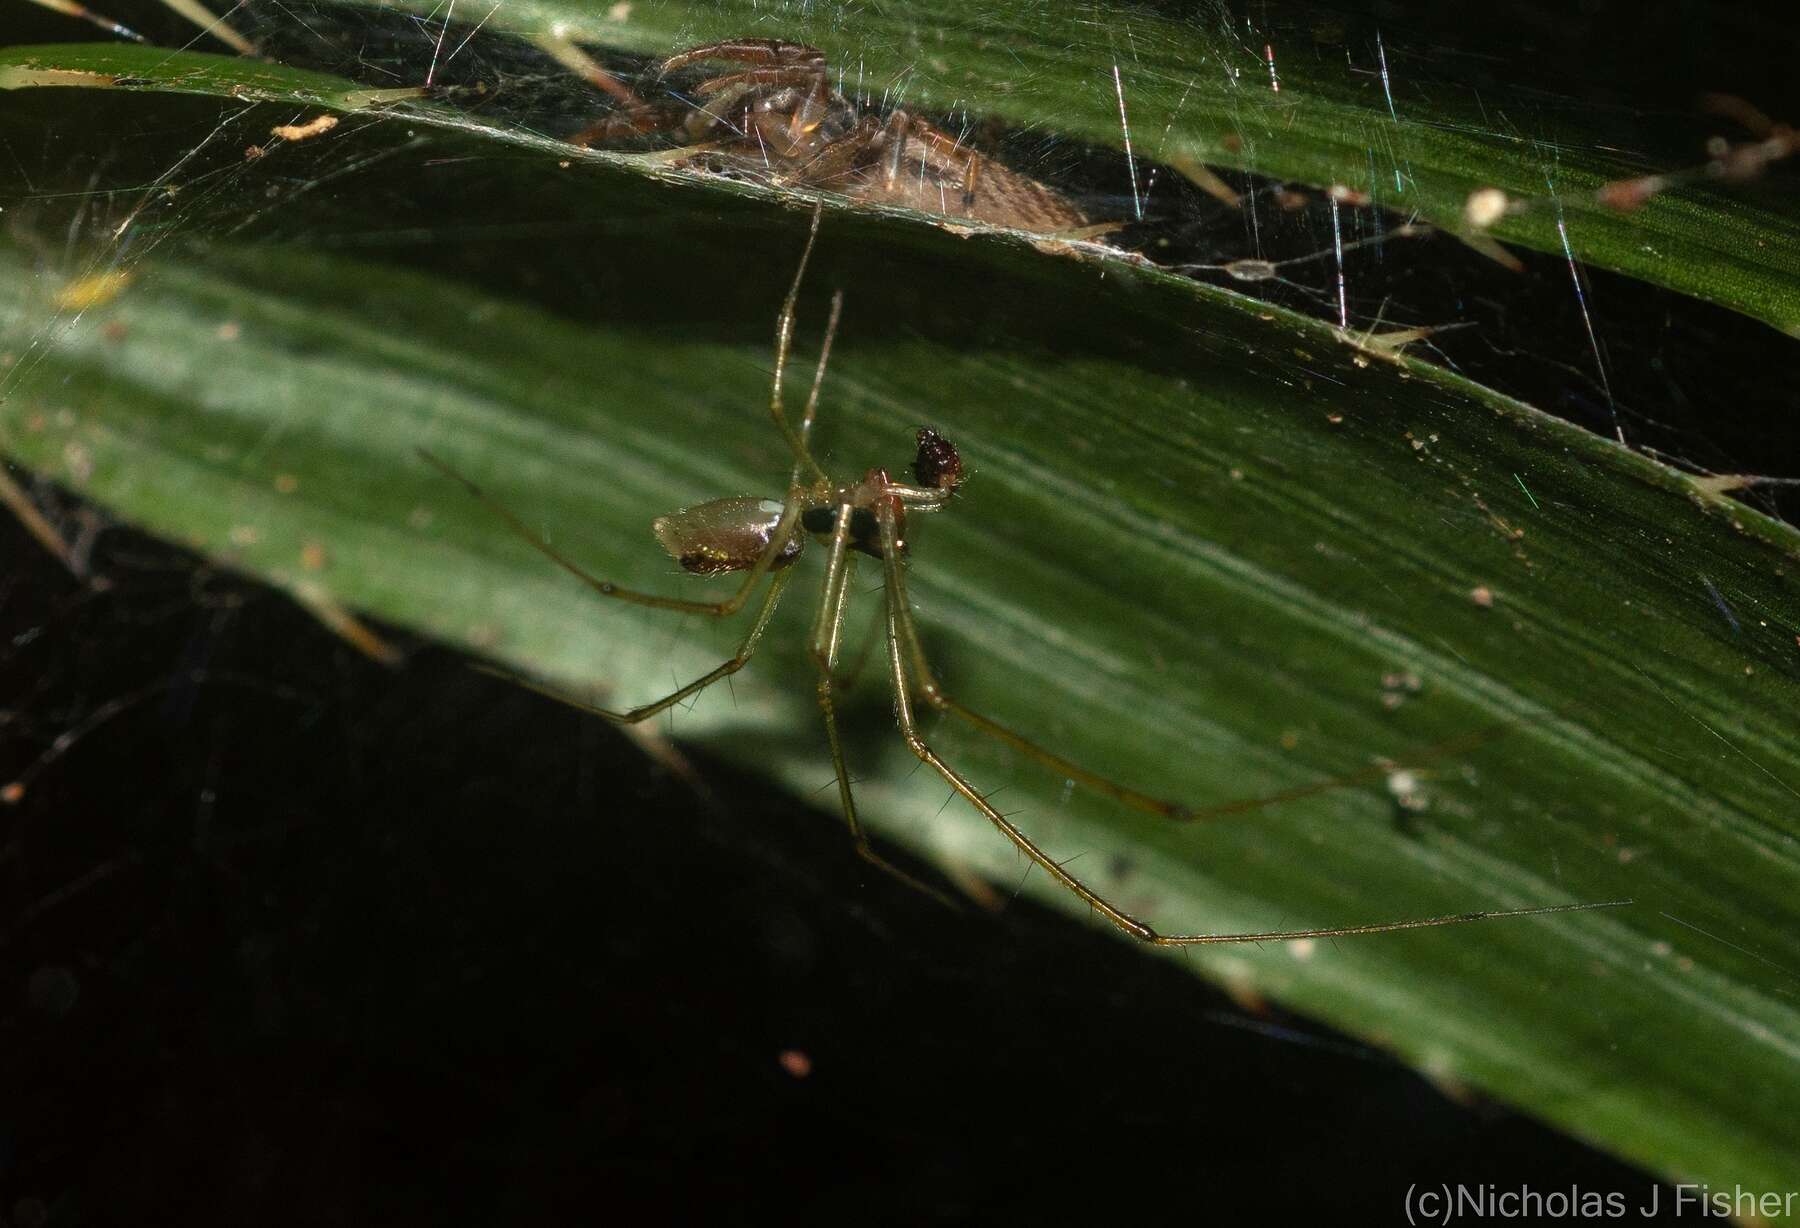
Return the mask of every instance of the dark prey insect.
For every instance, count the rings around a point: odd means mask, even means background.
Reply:
[[[915,717],[915,697],[1004,742],[1057,773],[1137,808],[1171,819],[1191,819],[1247,808],[1238,803],[1205,810],[1184,807],[1127,788],[1074,764],[949,697],[927,660],[906,593],[910,516],[941,511],[951,504],[965,477],[963,460],[952,442],[930,429],[918,429],[910,481],[897,481],[883,468],[871,468],[852,481],[838,481],[824,472],[808,446],[843,297],[835,295],[809,397],[797,424],[789,419],[782,397],[800,286],[820,221],[816,210],[805,250],[778,317],[769,412],[794,458],[785,494],[780,500],[738,495],[702,503],[654,520],[653,531],[665,549],[686,570],[697,575],[742,574],[733,594],[713,601],[658,595],[628,589],[588,573],[470,481],[429,452],[423,457],[504,519],[514,532],[603,597],[655,608],[724,618],[744,608],[765,578],[768,582],[737,653],[717,667],[656,701],[618,712],[555,696],[616,723],[631,724],[651,718],[747,665],[810,537],[819,541],[827,552],[820,601],[810,637],[817,692],[844,815],[861,856],[892,871],[871,847],[857,813],[837,720],[840,651],[857,555],[873,557],[881,566],[885,607],[885,654],[900,732],[910,749],[1032,861],[1120,929],[1151,944],[1174,946],[1348,936],[1610,906],[1581,903],[1287,931],[1228,934],[1162,934],[1106,900],[1045,852],[927,743]],[[1319,791],[1309,786],[1286,796]]]
[[[890,204],[1041,232],[1063,232],[1085,227],[1088,219],[1077,207],[1053,189],[971,149],[923,119],[898,108],[883,115],[866,113],[832,86],[825,54],[813,47],[766,38],[739,38],[688,48],[662,61],[653,78],[668,98],[651,103],[577,51],[555,49],[572,67],[621,103],[621,109],[571,138],[576,145],[609,144],[652,133],[673,134],[687,153],[682,162],[704,166],[704,159],[720,160],[740,173],[765,175],[780,183],[824,189],[866,202]],[[672,73],[711,62],[729,62],[739,69],[703,78],[682,91],[667,84]]]

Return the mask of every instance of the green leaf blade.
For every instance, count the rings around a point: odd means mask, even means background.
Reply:
[[[956,507],[918,527],[911,585],[931,651],[960,698],[1126,784],[1196,804],[1253,796],[1424,756],[1414,782],[1365,783],[1206,825],[1171,825],[1100,800],[953,723],[929,731],[947,755],[1108,896],[1165,930],[1250,931],[1630,896],[1633,908],[1300,946],[1203,950],[1183,957],[1228,984],[1284,1000],[1388,1046],[1446,1082],[1472,1082],[1673,1176],[1772,1189],[1790,1186],[1798,922],[1795,534],[1677,473],[1436,369],[1369,358],[1331,328],[1117,259],[1054,260],[1017,238],[968,237],[840,206],[829,212],[802,308],[803,371],[831,288],[847,290],[845,325],[827,380],[820,449],[833,473],[901,463],[920,423],[955,438],[975,470]],[[133,283],[76,313],[56,301],[82,273],[6,248],[0,447],[120,515],[303,595],[416,629],[609,702],[641,702],[724,658],[735,632],[599,602],[417,459],[428,446],[608,579],[693,595],[648,536],[650,517],[719,494],[778,492],[786,457],[763,411],[773,320],[806,224],[760,189],[674,190],[621,159],[514,158],[517,135],[377,122],[348,133],[331,157],[374,169],[328,200],[292,201],[285,231],[375,249],[381,260],[270,240],[173,245],[127,264]],[[673,731],[813,792],[831,778],[811,699],[804,575],[752,668],[674,720]],[[866,679],[846,724],[861,797],[881,831],[949,867],[1011,884],[1024,868],[1003,838],[923,771],[894,734],[879,672]],[[223,175],[226,213],[280,181],[261,158]],[[459,246],[403,243],[453,220]],[[523,217],[542,228],[522,241],[489,222]],[[1073,907],[1036,873],[1025,889]]]

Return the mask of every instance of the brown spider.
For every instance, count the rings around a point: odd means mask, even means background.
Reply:
[[[779,183],[821,188],[865,202],[895,205],[1039,232],[1067,231],[1087,226],[1087,216],[1054,189],[967,148],[932,124],[901,109],[882,115],[867,113],[831,86],[825,54],[813,47],[771,39],[741,38],[691,47],[663,60],[654,75],[657,81],[692,65],[721,61],[744,67],[704,78],[685,91],[669,90],[669,101],[650,103],[592,61],[574,64],[590,82],[620,101],[624,108],[570,138],[576,145],[606,144],[653,133],[671,133],[693,153],[684,163],[714,157],[733,170],[767,174]]]

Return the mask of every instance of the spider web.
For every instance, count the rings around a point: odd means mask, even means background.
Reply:
[[[934,123],[1024,173],[1073,194],[1094,217],[1129,219],[1111,241],[1149,258],[1358,331],[1453,326],[1424,340],[1439,362],[1597,431],[1703,471],[1800,477],[1800,388],[1785,376],[1792,344],[1754,321],[1548,255],[1518,252],[1524,271],[1510,271],[1440,233],[1403,234],[1407,217],[1242,172],[1218,172],[1235,206],[1157,160],[1158,133],[1131,128],[1131,153],[954,110],[927,112]],[[336,136],[290,141],[276,160],[244,156],[275,124],[308,123],[314,112],[193,99],[100,98],[75,122],[53,90],[0,98],[10,117],[0,158],[3,219],[47,285],[71,282],[211,241],[269,247],[295,244],[447,276],[586,320],[595,300],[632,302],[645,332],[678,336],[702,295],[737,312],[745,348],[766,347],[769,313],[763,281],[723,262],[705,286],[665,286],[642,254],[613,254],[654,232],[609,218],[580,219],[562,200],[538,207],[504,192],[508,155],[469,156],[456,195],[430,189],[442,150],[409,145],[401,119],[353,117]],[[1688,167],[1718,123],[1692,112],[1699,88],[1731,88],[1781,118],[1800,113],[1780,100],[1783,68],[1729,32],[1678,42],[1695,60],[1651,66],[1646,57],[1671,41],[1622,6],[1515,8],[1528,39],[1518,57],[1493,58],[1494,41],[1422,6],[1375,23],[1359,12],[1171,3],[1108,6],[1121,58],[1130,56],[1135,12],[1187,20],[1213,33],[1221,54],[1258,71],[1272,47],[1271,82],[1293,57],[1340,58],[1348,75],[1403,102],[1462,87],[1483,94],[1495,134],[1534,134],[1575,98],[1616,121],[1617,144],[1657,166]],[[486,2],[408,14],[343,4],[252,2],[231,10],[230,23],[273,60],[331,72],[379,90],[432,83],[439,99],[489,123],[557,138],[583,128],[607,102],[537,48],[493,30]],[[193,620],[188,564],[128,548],[102,568],[133,589],[119,621],[182,629],[172,648],[206,663],[233,633],[235,615]],[[79,639],[65,650],[8,726],[31,754],[132,688],[84,669]],[[158,46],[216,49],[156,4],[107,6]],[[26,647],[70,617],[61,606],[13,602],[14,671],[32,669]],[[104,519],[43,483],[32,489],[79,551],[89,547]],[[841,88],[875,110],[911,102],[908,84],[845,66]],[[63,42],[83,35],[67,18],[29,9],[8,13],[10,39]],[[642,83],[655,55],[595,48],[597,58],[624,79]],[[202,571],[200,608],[213,613],[256,600]],[[30,329],[0,392],[32,365],[60,324]],[[1792,192],[1793,170],[1777,166],[1745,196]],[[1745,492],[1757,506],[1794,516],[1796,506],[1776,488]],[[1384,172],[1404,173],[1392,150],[1371,142],[1368,157]],[[552,285],[541,252],[547,245],[569,253]],[[610,790],[589,780],[575,791],[584,810]],[[256,691],[280,707],[285,674]],[[229,737],[218,733],[199,758],[216,762]],[[1131,92],[1120,87],[1120,114],[1129,127]]]
[[[1157,162],[1157,134],[1138,131],[1128,150],[1131,97],[1118,75],[1120,147],[1086,146],[1035,128],[996,126],[971,113],[932,113],[933,121],[1015,168],[1070,193],[1092,216],[1128,219],[1110,241],[1167,267],[1182,268],[1359,331],[1434,329],[1423,341],[1444,364],[1596,430],[1700,470],[1784,477],[1793,473],[1796,387],[1772,375],[1785,342],[1758,323],[1548,255],[1518,254],[1524,269],[1512,271],[1436,232],[1408,229],[1408,218],[1309,188],[1225,170],[1211,190]],[[81,133],[59,126],[64,100],[47,90],[9,96],[13,125],[6,149],[22,189],[6,200],[8,226],[47,280],[75,282],[106,268],[128,273],[145,256],[178,242],[215,240],[349,253],[452,276],[585,318],[594,300],[632,299],[645,330],[676,333],[698,300],[737,305],[747,346],[767,331],[759,280],[723,275],[700,286],[656,285],[652,259],[607,250],[644,232],[616,218],[581,219],[566,203],[539,211],[503,191],[505,161],[468,155],[452,190],[426,186],[450,158],[406,138],[403,119],[354,116],[337,132],[290,138],[276,159],[247,153],[273,123],[306,126],[312,115],[245,103],[175,99],[153,113],[131,96],[96,97],[98,147],[76,148]],[[407,89],[429,79],[438,99],[494,125],[556,138],[585,127],[608,103],[538,48],[490,27],[495,8],[411,14],[334,3],[302,6],[250,3],[232,10],[230,24],[274,61],[331,72],[374,89]],[[1342,55],[1348,73],[1395,105],[1456,82],[1494,90],[1495,132],[1528,134],[1564,103],[1537,92],[1563,80],[1568,65],[1538,56],[1525,68],[1488,63],[1443,35],[1421,48],[1409,31],[1324,11],[1238,13],[1216,6],[1143,6],[1205,27],[1238,71],[1266,72],[1271,92],[1295,56]],[[1710,125],[1685,106],[1697,75],[1655,77],[1651,101],[1620,102],[1634,80],[1581,59],[1584,102],[1616,121],[1620,142],[1654,165],[1685,166]],[[110,12],[165,47],[203,39],[157,4]],[[838,87],[874,111],[908,102],[907,77],[883,82],[843,65]],[[583,253],[546,284],[543,262],[517,259],[522,249],[547,243]],[[595,49],[604,66],[642,85],[655,56]],[[58,323],[39,326],[1,380],[11,383],[31,371]],[[68,18],[27,10],[31,27],[68,38]],[[1740,57],[1729,61],[1747,87],[1775,80]],[[1370,162],[1403,177],[1392,149],[1370,145]],[[1125,55],[1140,32],[1126,11],[1115,32]],[[1786,167],[1745,191],[1787,192]],[[1745,493],[1765,507],[1779,507],[1779,488]]]
[[[1092,217],[1125,220],[1109,243],[1356,330],[1430,330],[1423,346],[1473,379],[1694,471],[1800,477],[1797,395],[1788,382],[1766,378],[1783,344],[1736,315],[1550,254],[1516,252],[1524,270],[1511,271],[1381,206],[1338,202],[1314,188],[1223,170],[1209,192],[1156,160],[1159,133],[1130,130],[1128,99],[1121,84],[1122,148],[1101,148],[960,111],[933,115],[943,128],[1008,165],[1075,196]],[[1351,6],[1234,11],[1212,4],[1139,4],[1213,32],[1222,62],[1273,57],[1269,81],[1277,85],[1284,56],[1342,55],[1346,77],[1380,91],[1390,107],[1455,88],[1485,98],[1499,134],[1526,137],[1552,128],[1571,101],[1602,114],[1612,144],[1648,165],[1678,168],[1696,163],[1703,142],[1726,126],[1693,108],[1700,91],[1728,86],[1780,117],[1793,96],[1779,67],[1750,55],[1746,34],[1728,31],[1667,57],[1672,18],[1626,21],[1610,6],[1588,6],[1579,18],[1525,8],[1511,18],[1529,41],[1529,53],[1497,61],[1483,29],[1438,21],[1432,9],[1375,22]],[[134,159],[130,136],[104,153],[56,160],[53,103],[45,104],[45,148],[8,150],[22,189],[7,202],[9,224],[69,276],[77,253],[109,235],[114,259],[129,261],[169,234],[201,232],[268,242],[334,238],[294,202],[327,195],[366,168],[355,151],[293,148],[272,173],[238,161],[248,125],[229,108],[170,166],[165,140]],[[503,4],[450,4],[412,13],[340,3],[301,5],[249,0],[224,16],[232,30],[274,61],[326,71],[380,90],[431,84],[437,98],[492,123],[556,137],[578,132],[612,104],[539,48],[497,30]],[[219,50],[219,43],[151,0],[107,12],[161,46]],[[874,113],[908,103],[908,78],[874,81],[861,66],[836,66],[835,85]],[[19,41],[105,36],[69,18],[26,8],[16,21]],[[448,241],[466,221],[447,217],[422,232],[340,239],[376,253]],[[655,56],[592,48],[597,61],[626,82],[649,83]],[[1780,165],[1746,194],[1790,194],[1795,172]],[[1394,149],[1370,144],[1370,167],[1404,177]],[[1789,496],[1774,485],[1741,496],[1778,513]],[[1548,202],[1556,206],[1556,153],[1542,152]],[[1125,16],[1113,38],[1128,51],[1140,35]],[[180,183],[180,193],[154,200],[139,187]],[[1641,61],[1661,47],[1667,63],[1650,73]],[[1598,56],[1590,48],[1623,37],[1617,53]]]

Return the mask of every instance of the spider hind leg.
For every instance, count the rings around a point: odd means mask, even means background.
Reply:
[[[1631,901],[1567,904],[1405,919],[1353,925],[1278,931],[1207,934],[1164,934],[1119,908],[1053,859],[930,746],[918,730],[911,703],[907,644],[918,645],[906,600],[897,521],[889,504],[877,503],[876,510],[882,537],[888,662],[894,693],[895,714],[907,746],[1035,864],[1112,924],[1138,940],[1157,946],[1217,945],[1341,937],[1428,928],[1504,918],[1538,916],[1623,906]],[[915,656],[923,664],[922,652]]]

